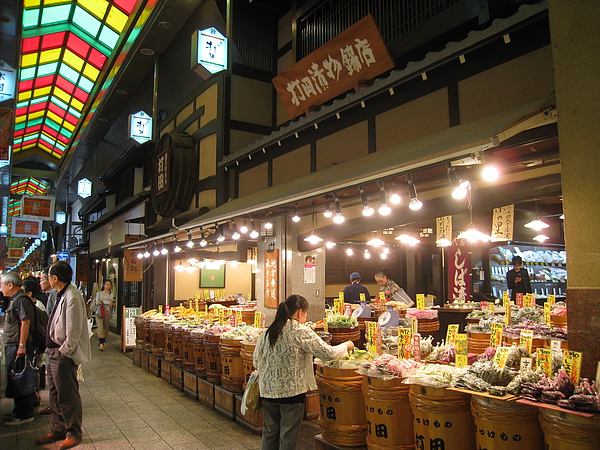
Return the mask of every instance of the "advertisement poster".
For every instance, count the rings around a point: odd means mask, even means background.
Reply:
[[[22,213],[22,217],[36,218],[43,220],[54,220],[54,214],[55,196],[23,196],[21,205]]]
[[[304,268],[304,284],[312,284],[316,283],[316,255],[308,255],[305,257]]]
[[[39,238],[41,234],[42,221],[37,219],[30,219],[17,217],[13,217],[12,230],[12,236],[16,237]]]
[[[466,302],[470,300],[471,287],[470,278],[470,257],[465,247],[456,246],[448,247],[449,289],[449,293],[451,302]]]

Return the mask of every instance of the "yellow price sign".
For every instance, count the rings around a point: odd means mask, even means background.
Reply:
[[[377,353],[376,342],[377,322],[367,322],[367,328],[369,347],[369,353],[375,354]]]
[[[205,313],[208,314],[208,303],[205,303],[204,310]]]
[[[158,312],[162,314],[163,310],[163,305],[159,305],[158,308]]]
[[[504,368],[506,364],[510,351],[510,347],[499,347],[496,351],[495,355],[494,356],[494,362],[497,363],[500,368]]]
[[[323,326],[325,334],[326,333],[328,333],[328,324],[327,317],[328,317],[327,315],[324,319]]]
[[[502,336],[504,325],[505,324],[499,323],[492,323],[492,329],[490,337],[490,346],[493,347],[498,347],[502,345]]]
[[[386,302],[386,297],[385,292],[380,292],[379,295],[379,300],[382,302]]]
[[[398,358],[403,359],[409,359],[411,356],[412,343],[411,328],[398,328]]]
[[[209,321],[211,324],[211,326],[214,319],[214,314],[213,312],[209,312],[208,316],[209,320]]]
[[[424,310],[425,308],[425,295],[423,294],[416,294],[416,308],[419,310]]]
[[[204,299],[208,299],[210,298],[209,295],[209,291],[206,289],[205,288],[203,292],[204,294]]]
[[[551,303],[549,302],[545,302],[544,305],[544,314],[545,324],[550,326],[551,324]]]
[[[235,313],[235,318],[236,326],[238,326],[243,322],[242,311],[240,310],[236,310]]]
[[[344,302],[341,298],[338,298],[334,299],[334,311],[338,314],[343,315],[344,303]]]
[[[338,298],[342,300],[343,302],[344,298],[344,294],[342,290],[341,292],[338,293]]]
[[[415,317],[411,318],[411,324],[412,334],[413,336],[418,333],[418,321]]]
[[[552,377],[552,349],[537,348],[537,366],[541,368],[547,377]]]
[[[359,296],[359,301],[362,302],[366,302],[366,297],[364,293],[360,293]]]
[[[552,305],[554,305],[556,301],[556,295],[552,294],[548,295],[547,301]]]
[[[489,311],[493,312],[491,313],[495,312],[495,304],[493,303],[489,303],[488,307],[489,309]]]
[[[195,294],[195,300],[200,300],[201,298],[201,293],[200,291],[196,291]]]
[[[468,355],[464,354],[456,354],[455,357],[455,366],[461,368],[463,368],[467,366],[468,362]]]
[[[468,354],[467,347],[467,334],[465,333],[457,333],[456,335],[455,344],[456,354],[466,355]]]
[[[568,350],[564,350],[563,366],[565,371],[570,378],[576,386],[579,384],[580,373],[581,369],[582,353]]]
[[[510,327],[511,323],[511,306],[509,297],[508,297],[506,291],[505,294],[503,301],[503,305],[505,309],[505,325]]]
[[[521,330],[520,333],[519,347],[525,347],[531,355],[532,350],[533,330]]]
[[[459,325],[457,324],[449,324],[448,327],[446,335],[446,344],[450,344],[453,345],[455,344],[456,336],[458,332]]]
[[[254,316],[254,328],[261,328],[262,326],[262,313],[259,311],[255,311]]]

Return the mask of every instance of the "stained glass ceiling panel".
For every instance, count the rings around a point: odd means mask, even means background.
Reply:
[[[10,193],[18,195],[46,195],[49,189],[49,184],[44,181],[32,177],[28,177],[12,182],[10,188]]]
[[[86,109],[93,100],[93,94],[110,59],[118,49],[120,38],[132,28],[131,14],[143,0],[24,0],[21,58],[17,97],[13,150],[15,154],[29,150],[37,149],[58,160],[65,154],[73,143],[75,131],[82,120]]]

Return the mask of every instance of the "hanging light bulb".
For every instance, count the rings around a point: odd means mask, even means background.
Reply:
[[[368,202],[367,196],[362,187],[358,186],[359,191],[359,195],[362,203],[363,208],[362,211],[362,215],[368,217],[374,214],[374,208],[371,207]]]
[[[177,253],[181,252],[182,249],[181,248],[177,243],[173,249],[174,252]]]
[[[232,238],[233,240],[237,240],[240,239],[241,235],[238,231],[237,228],[236,224],[237,223],[233,222],[232,227]]]
[[[417,195],[416,188],[413,182],[410,174],[409,173],[405,175],[408,183],[408,190],[410,199],[409,206],[410,210],[418,210],[422,208],[422,201],[418,200]]]
[[[326,196],[325,199],[325,210],[323,214],[326,218],[328,218],[332,217],[333,214],[331,210],[330,209],[328,196]]]
[[[253,218],[251,221],[251,227],[250,238],[254,239],[258,238],[260,234],[256,229],[255,224]]]
[[[138,259],[142,259],[144,257],[144,253],[140,250],[142,249],[140,249],[137,254],[138,255],[136,255]],[[96,262],[98,262],[97,260]]]
[[[164,239],[162,242],[162,247],[160,253],[163,255],[165,255],[169,253],[167,249],[166,250],[164,243]]]
[[[325,244],[327,249],[331,249],[337,245],[335,242],[328,241],[330,242],[326,242],[326,244]]]
[[[419,243],[420,243],[420,240],[408,234],[404,233],[394,238],[402,243],[407,245],[414,246]]]
[[[340,224],[344,222],[345,218],[342,214],[341,205],[339,199],[335,193],[334,200],[335,206],[335,210],[336,212],[334,217],[333,220],[336,224]]]
[[[499,170],[497,166],[492,164],[488,164],[483,168],[482,173],[482,177],[485,181],[492,182],[496,181],[499,177]]]
[[[384,185],[382,181],[377,181],[378,184],[380,192],[380,206],[378,210],[379,214],[382,215],[389,215],[391,212],[391,208],[388,206],[387,201],[387,193],[386,193]]]
[[[436,239],[436,244],[437,244],[442,247],[447,247],[452,245],[452,243],[451,241],[447,239],[442,237],[441,239],[437,240]]]
[[[375,247],[379,247],[385,244],[385,242],[378,238],[374,238],[367,241],[367,245],[369,245]]]
[[[191,237],[191,235],[189,231],[188,231],[187,235],[188,241],[187,240],[186,246],[191,249],[194,245],[194,243]]]
[[[245,219],[244,218],[242,226],[240,227],[240,231],[243,235],[244,234],[248,233],[249,230],[247,224],[247,220]]]
[[[472,208],[472,192],[469,186],[468,193],[468,206],[470,222],[468,226],[466,231],[461,232],[457,237],[459,239],[464,239],[472,243],[479,241],[485,242],[489,242],[491,240],[491,236],[481,232],[475,228],[473,221]]]
[[[143,257],[147,259],[148,258],[150,257],[150,253],[146,247],[144,254],[143,253]]]
[[[353,249],[352,248],[348,248],[346,251],[346,253],[348,256],[352,256],[354,253]]]
[[[292,217],[292,221],[297,223],[298,222],[300,221],[300,218],[298,214],[298,202],[295,202],[294,214]]]
[[[533,237],[533,240],[535,240],[541,243],[542,243],[549,239],[549,237],[545,235],[541,234],[537,235],[538,236]]]
[[[315,211],[315,202],[313,202],[312,205],[312,214],[311,219],[312,231],[310,235],[303,239],[313,245],[319,244],[318,243],[322,241],[323,241],[323,239],[317,235],[316,236],[315,230],[317,226]]]
[[[371,257],[370,252],[367,250],[365,250],[364,255],[365,259],[370,259]]]

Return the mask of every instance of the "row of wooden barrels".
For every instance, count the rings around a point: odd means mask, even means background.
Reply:
[[[416,449],[473,450],[477,449],[498,450],[513,450],[517,448],[543,450],[564,450],[568,449],[597,450],[600,439],[600,429],[595,418],[518,403],[513,398],[509,401],[482,395],[474,395],[445,388],[437,388],[405,384],[399,377],[387,380],[360,375],[353,369],[337,369],[319,366],[316,373],[321,406],[319,422],[324,440],[333,445],[343,447],[357,447],[366,445],[370,449]]]

